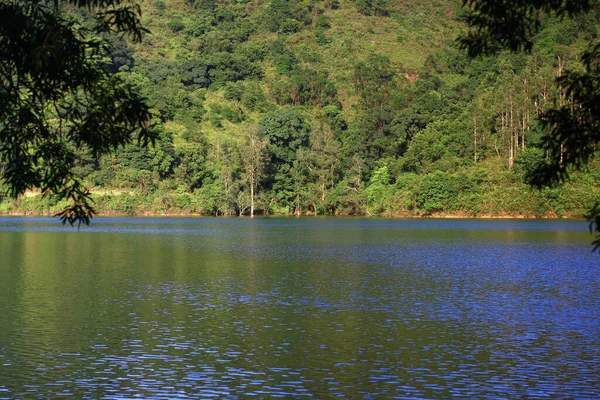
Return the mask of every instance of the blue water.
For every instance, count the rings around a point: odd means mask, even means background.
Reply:
[[[446,398],[450,397],[503,398],[600,398],[600,255],[592,254],[586,222],[563,220],[401,220],[334,218],[259,218],[255,219],[197,218],[98,218],[78,231],[50,218],[0,218],[0,398],[62,397],[91,398],[193,398],[302,397],[327,398]]]

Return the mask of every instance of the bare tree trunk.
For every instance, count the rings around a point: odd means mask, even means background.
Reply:
[[[522,125],[521,142],[521,146],[522,150],[525,150],[525,133],[527,129],[527,123],[526,114],[524,114],[522,120]]]
[[[564,68],[565,60],[559,56],[558,57],[558,67],[557,76],[560,77],[562,76],[563,68]],[[564,103],[565,94],[563,90],[562,85],[559,84],[559,107],[563,107]],[[563,163],[564,147],[564,143],[561,143],[560,148],[560,161],[561,165]]]
[[[299,199],[299,195],[297,195],[296,200],[296,207],[295,214],[296,216],[300,216],[301,214],[301,208]]]
[[[560,161],[561,165],[563,163],[564,153],[564,143],[561,143],[560,148]]]
[[[253,173],[251,177],[250,194],[251,206],[250,213],[250,217],[253,218],[254,216],[254,176]]]
[[[529,81],[526,76],[524,79],[524,95],[523,108],[522,123],[521,142],[521,146],[522,150],[525,150],[525,134],[528,129],[528,123],[530,115],[530,94]],[[518,147],[518,141],[517,144]]]
[[[513,108],[512,97],[510,100],[510,130],[509,151],[509,169],[512,169],[514,164],[514,127],[513,112]]]
[[[476,116],[473,117],[474,125],[474,130],[473,134],[474,140],[474,163],[477,163],[477,123]]]

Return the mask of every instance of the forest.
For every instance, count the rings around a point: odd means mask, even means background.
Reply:
[[[515,54],[503,50],[492,56],[471,58],[457,45],[457,37],[467,29],[460,0],[143,0],[141,4],[144,25],[150,31],[138,44],[114,34],[103,37],[111,46],[103,66],[137,88],[148,100],[158,141],[147,148],[132,143],[104,156],[79,151],[76,172],[91,191],[96,211],[102,215],[340,215],[497,217],[580,217],[600,199],[600,164],[594,161],[585,169],[573,173],[569,180],[552,187],[531,188],[525,177],[547,156],[539,143],[545,127],[537,120],[548,109],[574,103],[565,89],[554,82],[567,71],[583,70],[580,55],[598,35],[600,6],[574,19],[546,16],[529,52]],[[0,214],[55,214],[65,206],[57,195],[33,192],[16,199],[0,197]],[[84,25],[89,21],[84,11],[72,10],[74,22]]]

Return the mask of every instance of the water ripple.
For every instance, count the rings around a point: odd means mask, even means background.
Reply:
[[[600,278],[596,258],[588,253],[587,237],[576,236],[580,222],[508,221],[425,221],[260,219],[255,221],[202,219],[107,219],[77,235],[47,220],[4,219],[0,228],[1,275],[0,288],[0,398],[8,398],[240,398],[438,398],[461,397],[490,398],[596,398],[600,396]]]

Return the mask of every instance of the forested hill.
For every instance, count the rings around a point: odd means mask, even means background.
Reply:
[[[575,20],[546,18],[530,54],[503,54],[471,60],[456,46],[456,36],[465,29],[460,0],[144,0],[141,4],[145,26],[152,32],[136,45],[115,37],[107,37],[113,48],[105,67],[120,73],[149,98],[160,139],[154,148],[143,150],[133,144],[99,160],[81,153],[79,172],[95,196],[97,212],[108,214],[188,214],[236,215],[293,213],[300,214],[352,214],[406,216],[452,215],[463,216],[579,216],[599,198],[600,167],[594,164],[559,187],[533,190],[524,182],[525,174],[546,156],[539,146],[541,128],[535,117],[554,105],[566,104],[571,99],[553,81],[565,71],[580,69],[579,54],[597,34],[600,10]],[[1,212],[54,212],[62,208],[52,196],[30,196],[14,201],[6,199],[0,205]],[[77,16],[85,24],[84,13]]]

